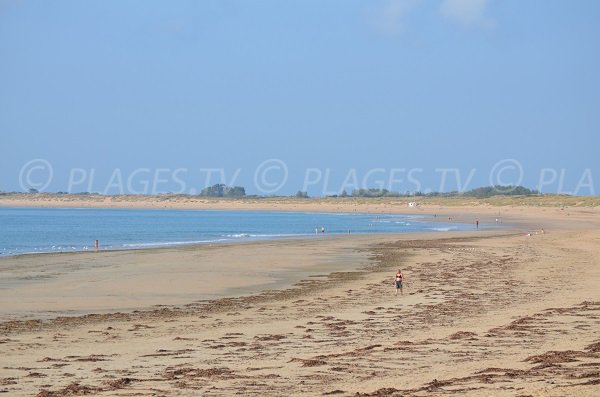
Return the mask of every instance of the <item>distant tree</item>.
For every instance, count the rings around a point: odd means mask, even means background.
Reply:
[[[363,197],[367,198],[390,197],[458,197],[462,196],[480,198],[487,198],[498,195],[509,196],[523,196],[540,195],[540,192],[521,186],[511,186],[495,185],[497,186],[480,187],[464,192],[455,191],[445,192],[427,192],[417,191],[413,192],[407,191],[403,193],[396,192],[381,188],[361,188],[352,190],[350,196],[345,189],[339,195],[331,195],[326,197]],[[306,192],[298,191],[295,196],[298,197],[307,197]],[[216,185],[210,188],[215,188]]]
[[[374,188],[364,189],[360,188],[362,189],[354,189],[352,192],[352,196],[357,197],[384,197],[389,196],[391,192],[390,192],[386,189],[378,189]]]
[[[303,191],[298,191],[295,196],[298,198],[307,198],[309,197],[307,192]]]
[[[199,195],[203,196],[216,197],[221,197],[223,196],[223,192],[225,185],[221,184],[216,184],[212,186],[208,186],[203,189],[202,190]]]
[[[223,184],[216,184],[211,186],[203,188],[199,195],[201,196],[214,197],[241,197],[245,196],[245,188],[240,186],[229,187]]]
[[[27,191],[30,193],[39,193],[39,192],[38,190],[34,188],[31,188]]]
[[[246,195],[245,190],[245,188],[240,186],[233,186],[235,187],[230,187],[226,188],[224,193],[226,197],[242,197]]]
[[[523,195],[525,196],[530,195],[538,195],[540,192],[521,186],[515,186],[509,185],[505,186],[501,185],[494,185],[496,186],[481,187],[473,189],[464,193],[465,196],[481,198],[486,198],[498,195],[510,196]]]

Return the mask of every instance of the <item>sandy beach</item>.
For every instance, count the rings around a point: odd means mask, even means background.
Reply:
[[[482,0],[272,1],[38,1],[0,0],[0,127],[3,149],[0,159],[0,397],[233,397],[600,397],[600,72],[600,0],[538,2]]]
[[[334,395],[347,396],[596,396],[600,387],[600,218],[597,207],[569,205],[456,205],[431,201],[413,210],[468,222],[494,223],[498,217],[513,227],[471,232],[340,236],[306,240],[285,240],[137,251],[33,255],[0,259],[0,276],[12,288],[0,290],[0,391],[12,396],[62,396],[83,395],[126,396]],[[375,202],[368,204],[309,201],[305,204],[281,205],[269,209],[411,213],[404,203]],[[402,295],[394,296],[393,276],[400,267],[407,279]],[[266,209],[258,205],[231,201],[237,209]],[[224,207],[228,203],[215,201],[203,206],[194,203],[193,208]],[[10,204],[3,198],[0,205],[32,205],[13,200]],[[39,203],[33,205],[68,206],[64,203]]]

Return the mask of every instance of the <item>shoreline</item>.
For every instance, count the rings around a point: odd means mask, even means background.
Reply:
[[[435,240],[469,238],[476,239],[520,234],[516,229],[492,229],[475,231],[380,233],[346,235],[342,234],[310,239],[296,238],[210,244],[196,244],[183,247],[168,247],[87,252],[46,253],[28,254],[0,258],[0,273],[3,277],[4,288],[0,290],[0,299],[3,303],[0,307],[0,324],[13,321],[51,320],[57,317],[84,317],[90,315],[110,315],[117,312],[152,311],[154,305],[160,305],[163,309],[178,310],[199,300],[210,301],[226,298],[237,298],[248,295],[261,294],[266,291],[286,290],[317,277],[327,277],[338,271],[358,271],[370,263],[369,258],[358,253],[371,251],[374,246],[391,241],[404,240]],[[131,306],[112,307],[105,304],[101,309],[47,306],[43,292],[67,288],[71,291],[76,285],[94,282],[94,288],[110,282],[107,286],[113,295],[117,290],[117,286],[122,284],[121,293],[130,293],[130,284],[136,285],[137,294],[145,299],[141,301],[137,298],[129,299]],[[162,291],[169,292],[173,285],[179,284],[179,288],[191,278],[215,272],[210,268],[217,258],[225,257],[229,258],[227,265],[219,268],[218,272],[230,272],[243,263],[249,268],[243,281],[230,282],[221,276],[217,279],[213,278],[210,286],[200,280],[184,289],[188,295],[204,288],[213,292],[196,293],[196,298],[186,295],[148,299],[147,294],[161,295]],[[157,272],[167,271],[176,273],[183,272],[181,278],[176,278],[167,286],[163,287],[153,284],[152,290],[141,289],[148,271],[156,278]],[[37,314],[23,309],[19,316],[13,307],[22,307],[32,291],[38,292],[37,298],[24,307],[48,307]],[[278,257],[278,261],[294,260],[294,267],[260,263],[273,257]],[[68,299],[89,300],[90,290],[86,289]],[[191,260],[195,265],[205,263],[204,271],[187,265]],[[19,302],[9,303],[14,292],[20,294]],[[175,262],[167,269],[161,269],[162,262]],[[259,257],[251,260],[243,259],[250,252]],[[94,295],[93,300],[99,301],[108,299],[102,295]],[[110,281],[120,274],[126,279],[120,281]],[[104,274],[110,269],[111,277],[105,280]],[[295,258],[302,252],[303,260]],[[6,307],[12,307],[13,312],[7,311]],[[312,250],[316,253],[305,253]]]
[[[281,252],[291,245],[293,249],[307,245],[317,250],[321,246],[338,248],[337,254],[342,256],[341,248],[358,241],[367,242],[394,238],[388,235],[354,235],[349,237],[341,235],[315,239],[266,240],[247,242],[231,242],[220,244],[201,244],[182,247],[168,247],[133,250],[117,250],[94,252],[75,252],[23,255],[0,258],[4,273],[17,268],[22,274],[17,273],[15,278],[28,278],[31,271],[33,275],[49,273],[68,275],[72,268],[83,273],[79,281],[68,280],[72,282],[82,283],[89,279],[102,279],[102,268],[111,268],[111,273],[120,272],[130,277],[120,290],[125,294],[131,284],[139,284],[149,270],[149,262],[153,263],[151,268],[154,273],[162,272],[161,263],[175,262],[168,270],[174,272],[184,272],[175,284],[186,282],[196,269],[187,263],[204,263],[205,273],[211,276],[213,263],[226,256],[228,263],[217,271],[231,271],[243,264],[251,269],[244,271],[245,276],[243,280],[229,281],[222,276],[208,284],[198,279],[196,285],[187,287],[189,291],[206,289],[213,291],[209,296],[200,296],[196,299],[215,299],[226,296],[230,288],[238,288],[238,296],[248,292],[258,293],[273,286],[290,283],[282,270],[274,276],[270,273],[278,268],[276,262],[260,271],[258,259],[247,261],[242,259],[249,251],[261,256],[259,259],[268,258],[275,249]],[[43,282],[45,290],[50,291],[56,288],[53,284],[48,285],[52,280],[38,279],[32,281],[30,288],[37,288],[36,284]],[[184,297],[169,305],[173,307],[193,303],[194,299]],[[305,260],[304,267],[317,267],[318,255],[313,255],[310,260]],[[130,307],[129,311],[152,308],[145,300],[135,307]],[[22,282],[10,280],[4,277],[8,289],[12,295],[14,286]],[[289,252],[286,257],[288,261],[298,254],[297,250]],[[86,262],[90,264],[88,268],[78,269],[78,263]],[[153,285],[152,293],[160,293],[159,286]],[[3,301],[3,306],[7,306],[8,295]],[[80,299],[88,292],[81,291]],[[107,288],[114,289],[112,282],[108,279],[111,284]],[[155,302],[164,304],[164,298]],[[41,295],[38,303],[43,307]],[[85,314],[94,314],[91,309]],[[295,283],[302,280],[295,278]],[[110,306],[105,309],[110,313]],[[167,286],[166,291],[173,287]],[[139,295],[145,294],[140,290]],[[102,299],[99,295],[96,300]],[[128,274],[129,269],[134,269]]]
[[[101,246],[97,251],[94,247],[60,251],[35,251],[18,253],[0,254],[0,264],[6,259],[24,256],[89,253],[96,254],[106,252],[147,251],[171,249],[175,250],[201,247],[204,246],[238,244],[249,244],[257,242],[276,241],[311,240],[315,239],[332,238],[343,236],[368,236],[389,235],[411,233],[431,233],[464,232],[471,231],[467,227],[472,225],[461,222],[447,222],[441,219],[437,219],[428,214],[415,215],[398,213],[392,215],[399,215],[414,216],[414,222],[428,222],[444,224],[448,226],[456,225],[460,228],[455,230],[401,231],[380,231],[366,232],[356,231],[351,233],[339,232],[330,232],[316,235],[312,233],[287,235],[271,235],[240,237],[224,237],[213,240],[200,241],[162,242],[149,242],[129,243],[130,247],[106,248]],[[483,231],[515,229],[515,225],[507,224],[491,224],[489,225],[480,225],[479,230]],[[352,214],[345,212],[321,212],[321,214]],[[269,211],[273,213],[281,213],[290,211]],[[25,209],[34,209],[37,207],[18,207]],[[364,215],[368,213],[356,213],[356,215]],[[188,210],[191,211],[203,211],[205,210]],[[161,209],[148,209],[152,211]],[[228,211],[226,210],[214,210],[218,211]],[[296,212],[304,214],[307,212]],[[187,210],[176,210],[180,211],[189,211]]]

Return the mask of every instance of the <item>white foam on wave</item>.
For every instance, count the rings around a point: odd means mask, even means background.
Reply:
[[[448,227],[436,227],[430,228],[430,230],[442,232],[454,230],[457,230],[458,228],[454,226],[450,226]]]
[[[294,234],[289,234],[281,233],[279,234],[249,234],[248,237],[266,238],[279,237],[298,237],[303,236],[312,235],[312,233]]]
[[[200,244],[216,242],[225,241],[229,241],[226,239],[221,238],[221,239],[200,240],[188,241],[182,241],[162,242],[140,243],[123,244],[122,247],[133,248],[158,247],[169,246],[187,245],[194,244]]]

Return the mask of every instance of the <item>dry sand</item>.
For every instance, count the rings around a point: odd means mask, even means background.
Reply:
[[[506,207],[440,208],[435,213],[464,220],[482,218],[482,223],[494,222],[499,211],[504,221],[518,225],[510,230],[482,232],[361,236],[267,242],[167,250],[32,256],[3,259],[0,266],[16,289],[1,292],[0,310],[6,318],[43,317],[39,310],[94,312],[98,314],[40,320],[13,320],[0,323],[0,392],[18,396],[120,395],[125,396],[255,395],[260,396],[307,395],[437,396],[441,395],[498,396],[597,396],[600,390],[600,218],[596,208],[546,208]],[[408,279],[402,296],[394,296],[393,276],[400,267]],[[216,263],[227,268],[225,274],[213,274],[209,284],[205,278]],[[244,273],[240,283],[228,272],[251,267],[257,271]],[[197,301],[199,289],[219,299]],[[24,275],[38,276],[45,271],[46,278],[22,280]],[[177,271],[165,272],[164,263]],[[53,303],[43,298],[54,293]],[[113,297],[106,293],[114,283]]]

